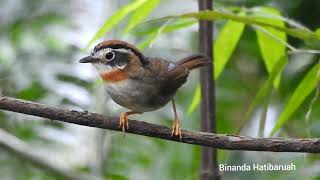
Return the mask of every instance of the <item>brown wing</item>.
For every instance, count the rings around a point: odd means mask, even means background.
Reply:
[[[186,81],[190,71],[186,68],[182,66],[177,66],[173,69],[168,71],[166,75],[165,76],[163,90],[166,93],[175,93],[177,89],[183,85]]]
[[[174,64],[169,62],[167,72],[164,77],[164,82],[163,91],[166,93],[175,93],[177,89],[183,85],[187,80],[190,70],[207,65],[211,63],[209,58],[208,57],[201,54],[194,54],[196,55],[189,56],[181,60]]]
[[[164,77],[163,75],[167,73],[168,67],[169,62],[159,58],[148,58],[148,65],[144,66],[144,67],[140,65],[140,64],[133,60],[128,68],[127,73],[128,71],[129,78],[139,80],[143,80],[144,83],[152,83],[159,84],[159,83]]]
[[[129,78],[139,81],[147,86],[151,85],[157,93],[155,93],[163,96],[167,95],[174,94],[179,87],[184,83],[185,83],[189,73],[189,71],[186,67],[178,65],[160,58],[148,58],[149,64],[143,68],[141,65],[134,63],[131,64],[128,71]]]
[[[174,94],[177,90],[180,87],[186,82],[190,71],[185,67],[171,62],[168,62],[166,66],[166,69],[164,74],[163,72],[162,78],[161,93],[166,94]]]

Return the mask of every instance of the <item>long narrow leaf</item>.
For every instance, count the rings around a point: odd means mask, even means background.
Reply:
[[[273,83],[277,76],[282,73],[283,70],[287,63],[288,63],[287,58],[283,58],[279,60],[274,67],[267,80],[262,86],[257,93],[249,107],[243,118],[239,128],[236,133],[236,134],[240,134],[239,133],[244,126],[252,115],[257,106],[263,101],[267,98],[268,98],[268,94],[272,91]]]
[[[139,50],[142,50],[149,46],[155,39],[157,37],[157,33],[155,33],[150,35],[147,37],[148,38],[138,44],[137,47]]]
[[[196,23],[197,22],[192,21],[186,22],[182,22],[179,20],[173,23],[171,23],[170,18],[169,20],[160,26],[156,28],[154,28],[149,32],[153,32],[153,33],[148,35],[147,39],[146,39],[142,42],[141,42],[136,46],[141,50],[147,47],[153,42],[154,42],[156,38],[160,36],[162,34],[172,32],[192,25]],[[144,35],[147,36],[148,32]]]
[[[150,0],[146,2],[138,8],[135,11],[132,15],[127,26],[125,30],[126,33],[130,32],[135,26],[141,22],[157,7],[160,2],[160,0]]]
[[[246,16],[242,16],[227,12],[215,11],[210,11],[206,11],[194,12],[171,16],[168,16],[161,18],[150,20],[152,21],[156,21],[166,19],[193,18],[204,20],[213,20],[226,19],[235,21],[251,25],[257,25],[265,27],[270,27],[277,30],[285,32],[287,34],[300,39],[305,40],[320,40],[320,39],[315,32],[302,28],[292,28],[282,27],[265,22],[265,19],[270,19],[270,17],[263,19],[254,17]]]
[[[245,24],[229,20],[224,26],[221,30],[215,42],[214,48],[215,70],[215,74],[214,75],[215,79],[218,79],[226,64],[230,58],[235,48],[239,41],[244,29],[245,25]]]
[[[86,49],[94,42],[103,36],[110,30],[115,26],[129,13],[133,11],[148,1],[146,0],[137,0],[124,6],[114,13],[111,17],[107,19],[101,27],[89,42],[86,46],[85,49]]]
[[[256,31],[257,35],[257,38],[261,53],[266,66],[267,70],[270,74],[274,66],[280,58],[286,57],[286,48],[285,44],[281,43],[280,41],[286,42],[287,40],[286,35],[284,32],[268,27],[264,27],[264,30],[271,34],[269,35],[261,31]],[[285,28],[285,24],[282,20],[276,19],[263,19],[268,23],[276,26]],[[267,7],[262,7],[258,10],[265,13],[268,13],[274,15],[281,15],[279,11],[273,8]],[[280,80],[280,76],[278,76],[274,83],[275,87],[277,88],[279,84]]]
[[[154,40],[162,34],[164,30],[167,26],[169,23],[170,25],[170,20],[169,20],[164,24],[162,24],[164,25],[160,27],[157,32],[148,37],[146,40],[138,44],[137,47],[142,50],[143,49],[150,45]]]
[[[311,30],[307,27],[303,25],[298,22],[287,17],[281,16],[283,15],[269,14],[271,13],[261,11],[261,7],[260,6],[249,9],[244,10],[248,13],[249,13],[255,17],[258,17],[256,18],[262,17],[264,19],[268,18],[270,19],[279,20],[284,22],[290,27],[300,29],[304,29],[308,31],[310,31]],[[267,8],[271,8],[272,7],[267,7]],[[265,8],[266,7],[262,7],[263,8]]]
[[[158,22],[152,21],[148,21],[144,23],[140,23],[139,26],[134,27],[131,32],[133,35],[138,36],[143,36],[156,33],[161,26],[169,20],[167,18],[166,20],[156,21]],[[197,21],[192,19],[178,19],[173,22],[167,25],[163,31],[164,33],[168,33],[179,29],[185,28],[189,26],[193,25],[197,23]]]
[[[270,136],[273,136],[289,119],[292,115],[303,102],[306,98],[316,87],[320,79],[320,64],[317,64],[311,69],[303,79],[295,90],[277,121],[270,134]]]
[[[193,113],[200,103],[201,99],[201,89],[199,83],[196,87],[196,89],[191,103],[188,109],[187,116],[188,116]]]

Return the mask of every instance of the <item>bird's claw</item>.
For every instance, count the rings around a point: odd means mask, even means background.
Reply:
[[[127,114],[125,113],[121,113],[120,118],[119,128],[121,128],[123,133],[124,134],[125,134],[125,130],[129,128],[129,124]]]
[[[179,136],[180,138],[181,139],[182,139],[182,135],[180,127],[178,120],[175,120],[173,123],[171,135],[171,137],[175,136]]]

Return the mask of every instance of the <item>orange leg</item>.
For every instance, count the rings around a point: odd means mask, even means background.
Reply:
[[[175,116],[172,128],[172,131],[171,136],[179,136],[180,138],[181,139],[182,139],[182,135],[180,127],[179,122],[178,116],[176,110],[174,99],[172,97],[172,103],[174,112],[174,116]]]
[[[120,115],[120,123],[119,127],[121,128],[123,133],[125,133],[125,129],[128,129],[129,128],[128,117],[129,115],[134,114],[141,114],[141,112],[131,111],[127,112],[122,112]]]

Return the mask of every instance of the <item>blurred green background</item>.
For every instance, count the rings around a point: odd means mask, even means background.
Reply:
[[[104,92],[103,85],[93,67],[78,63],[79,59],[88,54],[93,46],[102,39],[121,39],[138,45],[147,56],[157,56],[175,61],[183,57],[197,52],[198,27],[194,19],[160,20],[141,22],[170,15],[177,15],[198,10],[197,1],[191,0],[169,0],[153,1],[146,5],[127,6],[140,1],[120,0],[116,1],[64,0],[0,0],[0,94],[24,99],[69,109],[86,110],[112,116],[118,116],[124,109],[113,102]],[[198,179],[200,160],[200,147],[129,134],[124,139],[121,133],[57,122],[0,110],[0,179],[92,179],[96,178],[109,179],[160,179]],[[320,107],[316,91],[318,75],[310,92],[295,91],[308,73],[319,62],[319,39],[303,39],[292,36],[283,36],[283,41],[267,52],[263,49],[264,43],[270,47],[256,31],[259,27],[252,25],[246,25],[239,35],[239,39],[230,53],[230,57],[216,83],[217,101],[217,132],[234,134],[239,128],[240,124],[244,125],[239,134],[267,138],[295,92],[303,99],[293,99],[291,104],[297,104],[288,118],[283,118],[285,123],[279,124],[279,130],[273,136],[299,138],[320,137]],[[320,156],[310,154],[232,151],[219,150],[218,154],[219,164],[237,165],[257,163],[287,164],[294,163],[297,170],[288,172],[280,171],[221,172],[222,179],[320,179]],[[263,17],[267,15],[258,10],[263,7],[272,7],[285,19],[280,21],[295,28],[316,32],[320,37],[320,0],[216,0],[214,6],[217,11],[232,13],[246,12],[248,16],[255,13]],[[176,99],[179,116],[185,129],[199,130],[200,118],[196,89],[198,82],[198,70],[190,74],[188,81],[176,94]],[[276,54],[279,47],[283,49],[284,59],[288,59],[288,63],[283,70],[279,86],[271,80],[271,86],[255,107],[252,101],[259,90],[273,74],[268,66],[268,54]],[[172,106],[168,105],[159,110],[134,116],[132,118],[154,123],[171,126],[173,117]],[[214,29],[215,38],[219,37],[222,28],[226,26],[226,20],[217,20]],[[226,36],[220,36],[222,42],[236,30],[232,29]],[[113,24],[109,21],[116,12],[116,19]],[[307,49],[307,51],[295,51],[295,49]],[[254,107],[252,113],[248,113],[250,107]],[[309,110],[310,116],[305,118]],[[248,121],[243,120],[248,116]]]

